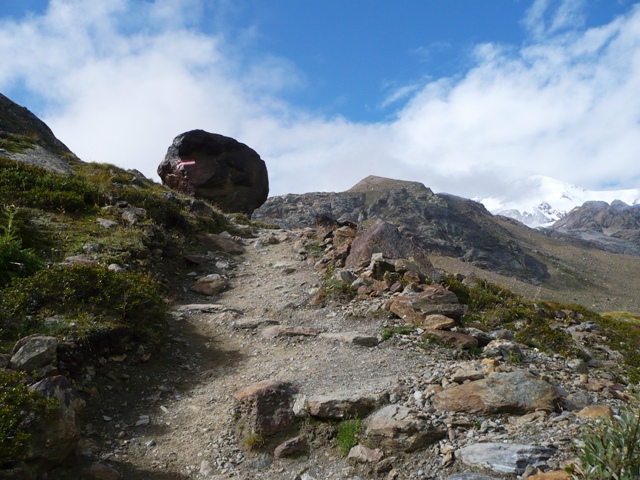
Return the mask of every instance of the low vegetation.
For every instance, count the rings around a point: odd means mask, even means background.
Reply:
[[[44,399],[39,392],[30,391],[25,381],[27,377],[25,373],[11,372],[0,370],[0,469],[10,466],[24,459],[28,451],[31,427],[46,419],[55,409],[57,405],[54,399]]]
[[[640,406],[636,397],[632,402],[623,406],[618,415],[601,419],[585,428],[582,435],[583,445],[580,452],[580,468],[583,476],[574,476],[574,478],[583,478],[587,480],[601,480],[605,479],[620,480],[634,480],[640,478]]]
[[[364,420],[355,418],[345,420],[340,423],[336,439],[340,451],[343,456],[347,456],[351,449],[358,444],[358,436],[361,434],[364,427]]]
[[[567,357],[587,358],[587,352],[577,346],[570,335],[561,328],[572,323],[594,322],[601,331],[600,341],[608,347],[621,353],[630,382],[640,383],[640,316],[624,312],[605,313],[601,315],[578,304],[564,304],[552,301],[531,301],[507,289],[480,279],[476,280],[469,286],[452,276],[447,276],[443,283],[458,296],[459,300],[469,308],[463,319],[463,323],[470,324],[476,322],[491,328],[500,327],[515,330],[515,341],[547,353],[558,354]]]

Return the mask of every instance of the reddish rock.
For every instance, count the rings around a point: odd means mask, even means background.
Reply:
[[[444,330],[426,329],[422,336],[424,338],[435,337],[446,343],[468,349],[478,347],[478,340],[471,336],[461,332],[455,332]]]
[[[318,214],[315,219],[316,234],[316,238],[321,242],[332,236],[334,231],[339,227],[339,223],[332,218],[324,214]]]
[[[273,435],[277,433],[289,430],[294,424],[294,414],[292,408],[294,401],[293,397],[297,393],[297,389],[291,382],[277,381],[263,381],[245,388],[235,393],[234,397],[239,403],[242,416],[252,433],[265,436]]]
[[[383,458],[384,454],[380,449],[372,449],[360,444],[359,444],[350,449],[347,460],[352,461],[358,463],[377,463]]]
[[[433,266],[421,248],[417,246],[406,237],[401,234],[396,227],[389,223],[380,221],[357,237],[355,239],[351,245],[351,251],[345,262],[345,268],[359,269],[368,266],[374,253],[382,253],[385,258],[396,259],[402,258],[411,260],[420,267],[420,272],[427,273],[433,271]]]
[[[275,448],[274,455],[277,458],[287,458],[305,455],[309,453],[309,445],[307,439],[303,436],[298,436],[288,440],[279,445]]]

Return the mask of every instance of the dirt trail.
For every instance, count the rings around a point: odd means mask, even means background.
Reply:
[[[381,331],[382,319],[347,317],[340,308],[315,308],[307,306],[312,290],[320,280],[310,264],[297,258],[294,246],[300,233],[279,234],[280,244],[244,240],[246,253],[233,257],[217,254],[199,265],[196,272],[177,272],[171,281],[179,290],[169,324],[170,343],[163,351],[144,362],[134,360],[141,351],[132,352],[129,359],[107,358],[97,374],[106,376],[90,401],[82,453],[75,465],[59,469],[49,478],[96,478],[86,472],[90,465],[100,462],[118,471],[123,479],[193,479],[197,478],[292,479],[302,472],[315,478],[352,478],[354,473],[334,447],[312,448],[310,456],[295,460],[280,460],[254,453],[245,446],[234,415],[234,391],[262,380],[292,380],[306,396],[346,389],[372,388],[391,385],[409,372],[424,371],[426,357],[388,342],[372,348],[355,346],[316,336],[266,339],[262,332],[270,324],[316,328],[328,332],[356,331],[377,336]],[[207,297],[190,292],[187,287],[193,284],[196,276],[210,274],[221,261],[231,264],[228,273],[232,288],[218,297]]]

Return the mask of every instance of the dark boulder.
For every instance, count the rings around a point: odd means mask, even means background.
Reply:
[[[177,136],[168,150],[164,159],[158,168],[158,173],[164,184],[177,191],[200,198],[207,199],[215,203],[224,211],[230,213],[242,212],[249,215],[266,201],[269,190],[268,175],[265,163],[254,150],[232,138],[199,130],[193,130]]]

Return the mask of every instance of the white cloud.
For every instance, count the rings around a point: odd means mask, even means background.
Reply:
[[[230,45],[227,35],[202,33],[196,26],[206,10],[202,0],[111,1],[54,0],[44,16],[0,23],[0,90],[7,94],[21,84],[50,105],[43,116],[59,138],[84,160],[113,163],[140,170],[151,178],[175,135],[196,128],[232,136],[256,149],[267,162],[273,194],[346,189],[369,174],[421,181],[437,191],[447,191],[468,197],[491,194],[523,175],[544,174],[590,188],[616,183],[620,188],[638,186],[625,183],[640,178],[640,95],[640,6],[607,25],[581,32],[581,0],[536,0],[525,18],[532,40],[521,48],[483,44],[475,48],[475,66],[454,79],[444,78],[397,86],[381,104],[387,105],[409,98],[393,120],[376,124],[359,124],[340,117],[326,119],[284,102],[279,96],[283,89],[302,88],[309,81],[290,60],[271,56],[258,59],[242,55],[242,45]],[[261,36],[249,29],[244,41]],[[222,0],[219,11],[222,16],[229,5]],[[214,26],[218,20],[214,17],[206,19]]]

